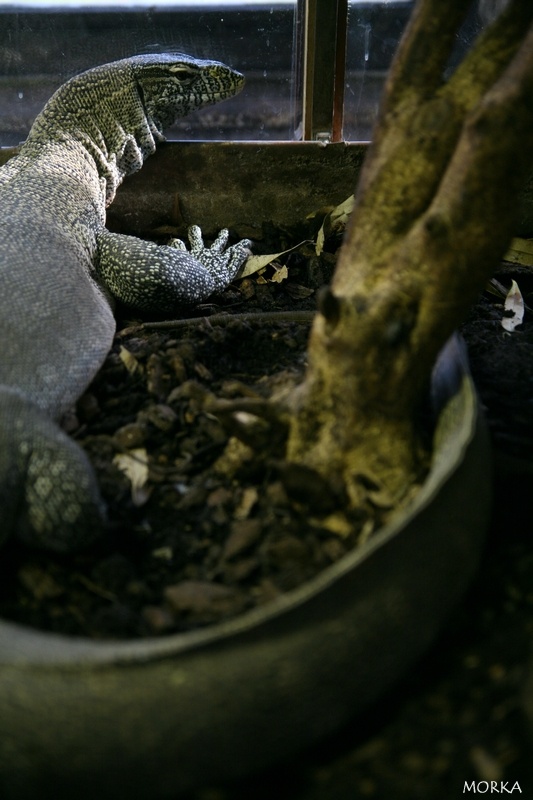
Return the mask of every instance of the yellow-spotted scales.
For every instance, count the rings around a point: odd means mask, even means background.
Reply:
[[[199,227],[189,229],[190,252],[179,239],[164,247],[105,230],[105,212],[123,178],[136,171],[164,138],[162,131],[178,117],[236,94],[243,87],[244,77],[225,65],[178,54],[138,55],[95,68],[72,78],[55,93],[36,120],[19,154],[0,169],[0,542],[15,533],[26,542],[63,552],[85,545],[102,532],[105,511],[91,466],[82,450],[60,428],[57,423],[87,387],[110,350],[115,329],[111,295],[134,307],[160,312],[170,311],[179,304],[201,300],[230,284],[250,252],[248,239],[227,248],[228,232],[223,230],[211,248],[205,248]]]

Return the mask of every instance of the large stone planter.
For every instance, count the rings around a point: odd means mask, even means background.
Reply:
[[[431,472],[411,508],[361,546],[314,579],[266,607],[205,630],[153,640],[101,643],[41,633],[6,622],[0,623],[0,797],[4,800],[60,799],[90,800],[175,798],[186,789],[253,771],[307,746],[345,722],[386,689],[411,666],[430,643],[461,596],[476,567],[490,508],[490,468],[483,426],[479,423],[475,394],[457,340],[451,340],[434,372],[433,391],[439,413]]]

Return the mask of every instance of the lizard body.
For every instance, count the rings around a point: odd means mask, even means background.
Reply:
[[[136,56],[93,69],[71,79],[55,93],[36,120],[19,154],[0,169],[0,445],[0,542],[13,533],[31,543],[64,552],[87,543],[102,531],[104,508],[92,469],[82,450],[61,431],[57,423],[89,384],[109,351],[115,330],[111,296],[151,311],[168,311],[183,302],[196,302],[227,286],[247,257],[250,243],[246,240],[227,248],[227,231],[223,231],[211,248],[204,248],[199,228],[190,228],[191,252],[178,240],[165,247],[105,230],[105,212],[123,178],[139,169],[163,138],[163,129],[176,118],[237,93],[243,87],[242,75],[221,64],[173,54]]]

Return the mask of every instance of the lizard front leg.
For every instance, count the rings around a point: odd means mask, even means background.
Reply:
[[[151,312],[164,313],[171,312],[181,304],[197,303],[228,286],[250,254],[251,241],[245,239],[227,248],[228,231],[224,229],[210,247],[205,247],[199,226],[192,226],[188,231],[190,252],[181,240],[175,239],[167,245],[158,245],[131,236],[103,231],[98,238],[98,270],[101,280],[113,295],[129,306]]]

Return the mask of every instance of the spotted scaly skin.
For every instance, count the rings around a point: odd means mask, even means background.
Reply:
[[[57,91],[38,116],[21,151],[0,170],[0,542],[15,533],[25,542],[63,552],[86,545],[103,531],[105,511],[92,469],[82,450],[62,432],[57,423],[90,383],[109,351],[115,330],[111,296],[149,311],[170,311],[180,304],[202,300],[230,283],[249,254],[249,240],[227,247],[227,231],[223,231],[211,248],[205,248],[198,227],[190,229],[191,252],[178,239],[163,247],[105,230],[105,212],[123,178],[139,169],[163,139],[163,130],[178,117],[236,94],[243,87],[243,77],[223,64],[172,54],[136,56],[92,69],[70,80]]]

